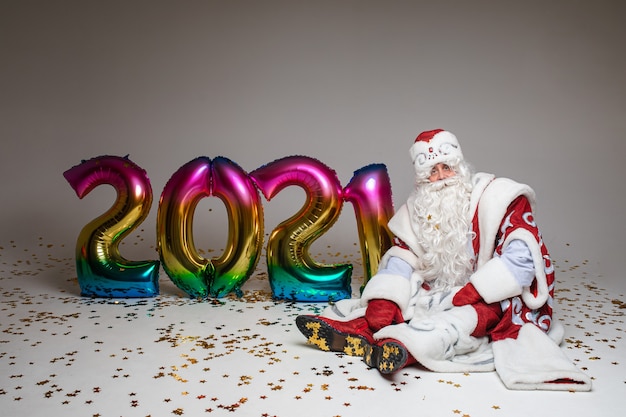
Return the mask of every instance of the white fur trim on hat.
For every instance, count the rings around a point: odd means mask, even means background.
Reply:
[[[428,170],[438,163],[457,163],[464,159],[458,140],[455,135],[450,132],[440,129],[435,130],[427,131],[420,133],[410,149],[410,153],[415,169],[419,171],[423,171]]]

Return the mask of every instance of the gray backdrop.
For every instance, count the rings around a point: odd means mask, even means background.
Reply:
[[[81,160],[105,154],[126,155],[148,172],[155,197],[150,216],[135,234],[137,241],[128,250],[154,259],[155,217],[159,196],[168,179],[179,167],[197,156],[227,156],[248,171],[286,155],[314,156],[335,170],[344,186],[356,169],[375,162],[387,165],[397,208],[413,186],[408,150],[419,131],[445,127],[460,138],[465,155],[477,169],[516,179],[534,186],[538,197],[537,219],[556,262],[593,262],[606,277],[618,277],[626,263],[622,243],[625,227],[622,219],[626,187],[623,169],[626,101],[626,59],[624,55],[626,3],[618,1],[305,1],[1,1],[0,6],[0,112],[2,216],[0,222],[0,241],[40,242],[65,243],[69,257],[81,227],[110,206],[115,196],[111,187],[100,187],[81,202],[61,174]],[[225,214],[222,204],[205,198],[197,213],[197,240],[206,246],[223,246]],[[357,238],[352,207],[348,204],[329,236],[328,251],[354,250]],[[265,205],[267,232],[300,207],[302,191],[290,189]]]

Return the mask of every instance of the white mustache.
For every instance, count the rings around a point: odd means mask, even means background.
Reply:
[[[438,191],[443,189],[443,188],[461,183],[461,178],[457,176],[452,177],[440,180],[430,183],[426,184],[426,187],[434,191]]]

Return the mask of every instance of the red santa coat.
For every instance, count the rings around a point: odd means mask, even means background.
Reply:
[[[400,307],[406,322],[385,327],[375,334],[376,339],[392,338],[401,341],[420,363],[433,371],[446,372],[497,371],[506,386],[513,389],[590,390],[591,380],[576,368],[564,355],[558,346],[563,338],[563,327],[551,319],[554,290],[554,269],[532,215],[535,202],[535,194],[529,186],[504,178],[494,178],[492,174],[478,173],[472,178],[473,186],[470,202],[472,233],[471,250],[474,256],[474,273],[468,278],[483,300],[473,305],[456,306],[451,302],[459,288],[448,291],[429,291],[418,270],[418,259],[424,253],[410,219],[409,207],[413,207],[413,197],[397,211],[389,223],[389,228],[409,249],[398,246],[391,248],[383,257],[380,264],[382,270],[390,257],[397,256],[412,265],[414,270],[410,280],[398,275],[381,273],[374,276],[367,284],[360,299],[343,300],[326,309],[322,315],[338,320],[349,320],[363,315],[369,301],[375,299],[385,299],[393,301]],[[523,240],[530,250],[535,268],[535,278],[530,288],[521,288],[514,276],[498,257],[512,240]]]
[[[473,335],[478,336],[489,335],[493,341],[509,338],[517,338],[519,330],[526,323],[532,323],[545,332],[550,330],[552,320],[554,293],[554,267],[533,217],[534,193],[526,186],[507,179],[498,179],[489,182],[482,193],[472,219],[472,249],[475,261],[475,273],[469,279],[485,302],[473,303],[478,315],[478,323]],[[535,278],[529,288],[521,288],[507,268],[502,269],[495,255],[501,256],[508,243],[514,240],[523,240],[530,250],[534,262]],[[493,228],[498,218],[502,219],[494,237]]]

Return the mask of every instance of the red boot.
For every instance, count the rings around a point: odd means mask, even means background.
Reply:
[[[363,358],[364,362],[370,367],[377,368],[381,373],[386,374],[394,373],[407,366],[417,362],[404,345],[400,341],[393,339],[383,339],[367,346]]]
[[[307,342],[316,346],[325,351],[342,352],[350,356],[363,356],[366,346],[374,342],[372,333],[365,318],[359,318],[345,322],[338,321],[319,316],[305,315],[301,315],[296,318],[296,325],[303,335],[307,338]]]

